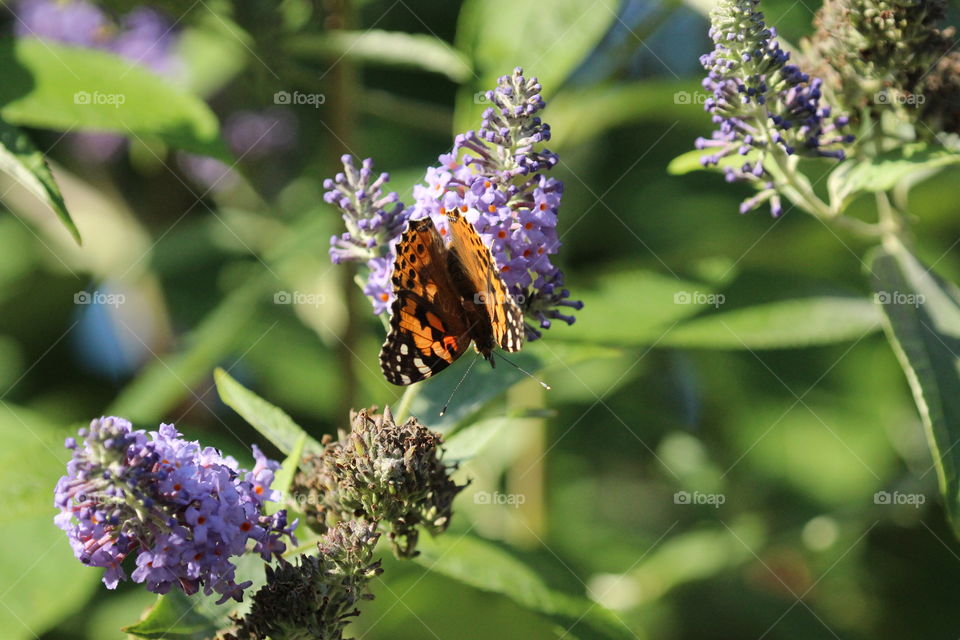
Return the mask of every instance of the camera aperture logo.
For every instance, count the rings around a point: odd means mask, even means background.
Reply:
[[[73,99],[74,104],[79,105],[108,105],[118,109],[127,102],[125,94],[119,93],[105,93],[98,91],[89,92],[87,91],[79,91],[74,94]]]
[[[111,306],[116,308],[125,303],[126,299],[124,294],[116,293],[107,293],[96,290],[94,291],[81,291],[74,293],[73,300],[75,305],[100,305]]]
[[[318,307],[325,303],[325,295],[316,293],[306,293],[298,291],[278,291],[274,293],[273,300],[273,304],[292,305],[302,305]]]
[[[718,508],[725,503],[726,498],[725,494],[719,493],[706,493],[698,491],[690,492],[681,490],[676,492],[673,497],[674,504],[681,505],[709,505]]]
[[[712,293],[708,293],[697,291],[676,291],[673,297],[674,304],[682,304],[709,305],[718,308],[725,303],[725,296],[722,294]]]
[[[473,500],[475,504],[484,505],[501,505],[512,506],[516,508],[525,503],[526,499],[524,494],[511,494],[496,492],[477,491],[474,495]]]
[[[877,505],[909,505],[918,508],[926,502],[926,496],[921,493],[904,493],[897,491],[890,492],[886,491],[879,491],[874,494],[873,502]]]
[[[308,105],[314,108],[318,108],[325,103],[325,94],[319,93],[305,93],[298,91],[289,92],[287,91],[277,91],[274,95],[274,104],[279,105]]]

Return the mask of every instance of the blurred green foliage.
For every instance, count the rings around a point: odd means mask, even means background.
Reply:
[[[564,191],[561,262],[574,297],[587,301],[574,326],[553,328],[519,358],[554,388],[545,394],[506,367],[475,373],[443,421],[434,417],[459,375],[454,370],[431,382],[411,408],[426,424],[454,433],[450,452],[469,459],[457,474],[475,480],[455,504],[454,525],[413,564],[389,559],[351,633],[361,638],[618,637],[626,625],[636,638],[955,638],[960,551],[936,496],[936,476],[908,385],[879,328],[864,257],[868,244],[804,215],[735,214],[748,189],[704,173],[671,176],[665,167],[710,128],[697,96],[696,57],[708,49],[706,22],[693,4],[592,1],[337,2],[160,2],[177,19],[185,70],[178,84],[135,70],[118,80],[113,56],[21,41],[0,44],[0,118],[23,128],[47,157],[84,244],[80,247],[37,195],[0,177],[0,423],[6,507],[0,525],[8,547],[0,557],[0,615],[4,638],[115,639],[155,598],[134,584],[107,593],[96,571],[79,566],[53,522],[52,490],[67,457],[61,440],[88,418],[115,411],[150,429],[162,420],[245,461],[255,440],[278,458],[282,454],[217,397],[213,376],[216,366],[284,411],[316,440],[347,424],[346,408],[398,403],[402,391],[385,383],[376,366],[383,329],[343,268],[330,265],[325,251],[340,221],[322,199],[322,183],[344,151],[375,158],[404,198],[458,130],[476,127],[482,106],[473,97],[518,65],[543,82]],[[323,105],[293,105],[299,124],[296,147],[272,158],[239,160],[237,182],[225,190],[197,186],[177,161],[177,149],[229,158],[213,115],[272,107],[276,91],[324,93]],[[960,279],[956,185],[960,170],[949,167],[911,192],[918,256],[948,280]],[[128,139],[124,154],[110,162],[90,162],[62,137],[86,129],[117,131]],[[809,29],[810,7],[765,0],[768,19],[794,42]],[[115,80],[133,97],[130,110],[76,110],[74,91],[116,91]],[[920,506],[877,503],[877,491],[924,495]],[[315,293],[322,305],[274,304],[277,292]],[[123,305],[75,303],[83,292],[124,295]],[[522,505],[490,502],[496,494],[525,496]]]

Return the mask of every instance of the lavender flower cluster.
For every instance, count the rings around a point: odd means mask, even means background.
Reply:
[[[389,174],[383,172],[374,178],[372,158],[364,160],[359,171],[355,166],[351,156],[345,154],[341,159],[344,170],[333,178],[324,180],[325,201],[335,205],[342,211],[342,216],[347,228],[345,233],[331,238],[330,256],[333,263],[338,264],[347,261],[365,261],[370,272],[362,291],[372,300],[375,313],[379,315],[389,309],[393,296],[390,280],[395,255],[393,245],[400,235],[409,216],[396,192],[383,193],[383,187],[389,180]]]
[[[220,593],[222,603],[232,597],[239,602],[249,582],[237,583],[233,558],[247,552],[248,541],[254,541],[253,550],[267,562],[285,551],[284,537],[296,544],[284,510],[270,516],[262,515],[265,501],[278,501],[279,493],[269,489],[279,464],[266,458],[254,445],[255,465],[251,471],[240,469],[234,459],[214,449],[184,440],[173,425],[161,424],[158,431],[133,430],[130,423],[120,417],[99,418],[80,431],[81,443],[70,437],[65,444],[74,453],[55,491],[56,524],[66,532],[76,557],[85,565],[106,568],[102,582],[111,590],[128,578],[121,563],[134,553],[136,566],[130,577],[156,593],[165,593],[175,586],[189,595],[203,588],[205,594]]]
[[[839,131],[849,123],[846,116],[833,116],[830,105],[822,104],[822,80],[802,72],[797,66],[788,64],[791,55],[780,48],[775,28],[766,28],[763,14],[756,9],[760,0],[720,0],[712,11],[710,35],[716,45],[713,51],[701,57],[701,64],[709,72],[702,85],[712,93],[704,105],[718,127],[709,139],[699,138],[695,147],[712,151],[700,161],[706,166],[718,164],[722,158],[735,153],[746,156],[752,152],[756,155],[739,166],[724,167],[727,181],[748,180],[761,183],[762,191],[741,205],[741,212],[746,212],[769,200],[773,215],[779,215],[782,209],[775,183],[764,162],[768,153],[844,159],[844,151],[836,145],[851,142],[854,138]]]
[[[491,106],[484,111],[480,129],[456,136],[452,152],[439,156],[439,165],[427,169],[424,184],[414,187],[414,203],[408,208],[399,203],[396,193],[383,194],[382,188],[389,178],[386,173],[370,184],[372,164],[367,159],[358,173],[349,157],[344,157],[344,172],[325,182],[326,200],[340,208],[349,231],[332,239],[332,261],[355,260],[366,261],[370,272],[363,291],[372,298],[376,314],[388,309],[393,296],[390,278],[394,256],[394,244],[407,220],[430,216],[442,235],[447,231],[446,211],[458,210],[472,224],[491,251],[503,279],[531,322],[527,324],[528,339],[535,339],[557,319],[572,325],[574,317],[561,311],[562,307],[581,309],[582,302],[569,300],[562,271],[551,262],[550,256],[556,254],[561,244],[557,233],[558,213],[563,191],[562,181],[543,175],[558,163],[557,154],[535,148],[550,139],[550,129],[537,115],[546,106],[540,95],[541,87],[535,78],[526,79],[519,67],[511,75],[501,77],[496,88],[485,95]]]

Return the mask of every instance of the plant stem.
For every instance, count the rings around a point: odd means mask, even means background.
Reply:
[[[779,181],[778,188],[796,206],[825,222],[834,224],[865,238],[872,239],[880,237],[883,231],[880,225],[865,222],[858,219],[845,216],[834,210],[814,192],[809,182],[800,179],[795,163],[790,161],[790,158],[778,150],[769,153],[774,159],[783,180]]]
[[[416,383],[406,388],[399,402],[394,409],[394,416],[397,423],[404,421],[408,416],[411,403],[421,390],[422,383]]]
[[[355,128],[353,97],[357,83],[356,72],[349,60],[341,60],[329,70],[331,95],[331,138],[329,146],[331,165],[338,165],[340,157],[345,153],[352,153],[350,147]],[[337,411],[337,415],[347,415],[354,405],[357,391],[357,377],[353,354],[357,352],[358,333],[354,322],[348,321],[340,338],[340,345],[336,354],[343,384]],[[348,318],[355,318],[358,313],[356,297],[353,290],[353,283],[355,271],[354,266],[348,263],[339,271],[338,288],[344,301]],[[348,29],[352,22],[352,9],[350,0],[335,0],[328,5],[327,27],[333,29]]]

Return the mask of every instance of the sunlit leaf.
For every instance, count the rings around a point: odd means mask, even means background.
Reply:
[[[478,78],[464,85],[458,96],[454,127],[459,131],[478,128],[482,111],[489,106],[483,98],[483,92],[494,88],[498,77],[509,74],[519,65],[528,77],[538,77],[547,95],[557,91],[565,80],[594,48],[616,19],[617,5],[603,0],[553,0],[547,9],[539,3],[504,0],[468,0],[462,5],[457,31],[456,45],[472,62]]]
[[[13,640],[35,638],[65,618],[80,611],[83,605],[101,585],[102,570],[84,566],[75,558],[65,533],[54,525],[53,518],[57,512],[53,505],[54,488],[59,477],[65,474],[70,452],[63,446],[65,437],[76,434],[76,430],[51,424],[36,413],[5,402],[0,405],[0,432],[4,445],[0,451],[0,480],[4,487],[3,508],[0,512],[0,533],[7,541],[15,541],[16,551],[0,554],[0,571],[6,586],[0,609],[1,636]]]
[[[216,634],[218,627],[216,621],[196,611],[195,602],[179,591],[174,590],[170,593],[159,597],[155,605],[151,607],[140,621],[123,629],[125,632],[140,638],[151,639],[190,640],[203,640]]]
[[[868,299],[847,297],[812,297],[769,303],[727,311],[723,311],[681,322],[661,340],[664,345],[701,348],[734,349],[759,349],[794,348],[856,340],[880,328],[880,313]],[[722,304],[721,295],[718,299],[718,306]]]
[[[68,211],[58,186],[42,154],[22,131],[0,120],[0,170],[9,175],[32,194],[50,207],[79,244],[80,234]]]
[[[468,353],[441,375],[421,383],[423,388],[411,404],[410,412],[432,429],[443,432],[449,430],[502,394],[517,382],[525,378],[526,374],[502,360],[498,360],[495,370],[481,359],[476,362],[462,388],[451,398],[452,393],[475,357]],[[619,355],[619,351],[599,346],[557,343],[549,347],[531,342],[521,353],[510,354],[509,358],[521,368],[535,375],[552,366],[572,365],[586,360],[611,358]],[[449,400],[449,405],[444,415],[440,416],[440,411]]]
[[[937,277],[901,245],[876,251],[871,261],[872,279],[877,301],[886,319],[887,334],[907,378],[926,431],[946,510],[953,523],[954,530],[960,537],[960,447],[955,446],[960,439],[960,321],[960,293],[955,287]]]
[[[421,540],[417,547],[422,553],[414,560],[429,570],[462,582],[478,589],[503,595],[526,609],[546,616],[561,626],[565,637],[589,638],[634,638],[633,634],[617,616],[605,608],[582,597],[554,590],[545,583],[540,573],[500,547],[476,537],[449,533],[441,537]]]
[[[832,204],[835,209],[842,211],[857,194],[863,192],[879,192],[891,190],[903,180],[911,179],[914,183],[919,178],[929,178],[943,168],[960,162],[960,154],[938,147],[932,147],[924,143],[919,143],[902,147],[871,158],[847,160],[831,174],[829,182]]]
[[[322,445],[308,435],[283,411],[244,387],[223,370],[218,368],[213,374],[221,400],[240,414],[244,419],[283,453],[288,455],[296,449],[299,443],[309,451],[316,452],[322,451]]]
[[[445,42],[431,35],[369,29],[364,31],[331,30],[320,34],[304,34],[292,37],[286,44],[287,51],[296,56],[322,59],[330,63],[344,59],[366,64],[403,67],[444,74],[454,82],[463,82],[472,76],[469,62],[464,55]]]
[[[231,157],[220,137],[217,118],[202,100],[173,86],[169,82],[131,61],[110,53],[32,38],[0,41],[0,117],[12,124],[69,131],[88,130],[112,132],[132,138],[154,138],[174,147],[227,160]]]

